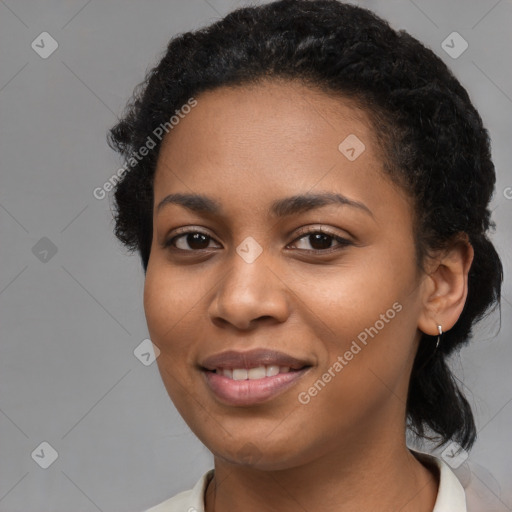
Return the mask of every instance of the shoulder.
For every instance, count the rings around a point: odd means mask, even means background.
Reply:
[[[213,469],[211,469],[203,474],[192,489],[181,492],[170,498],[144,511],[145,512],[204,512],[204,493],[209,481],[213,475]]]

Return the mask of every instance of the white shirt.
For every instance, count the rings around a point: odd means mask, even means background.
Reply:
[[[465,493],[464,489],[458,479],[447,464],[442,460],[430,455],[419,452],[415,452],[430,461],[438,467],[440,474],[440,480],[437,497],[434,508],[432,512],[467,512]],[[205,512],[204,505],[204,494],[209,481],[213,476],[214,469],[211,469],[203,474],[191,490],[184,491],[165,501],[145,511],[146,512]]]

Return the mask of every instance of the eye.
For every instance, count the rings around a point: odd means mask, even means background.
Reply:
[[[293,244],[302,243],[303,246],[309,244],[312,248],[302,247],[302,250],[318,253],[323,252],[331,252],[352,244],[350,240],[344,238],[320,228],[321,229],[316,228],[305,232],[293,242]],[[338,246],[332,247],[332,241],[338,242]]]
[[[183,231],[182,233],[171,238],[164,243],[164,248],[172,247],[182,251],[186,251],[191,252],[203,250],[210,248],[209,243],[214,239],[207,234],[200,231],[194,231],[190,230],[188,231]]]
[[[319,253],[324,253],[331,252],[352,244],[351,241],[321,228],[315,228],[308,231],[302,231],[302,235],[294,240],[293,244],[300,243],[304,245],[309,243],[312,248],[303,247],[298,249],[308,252]],[[179,251],[190,252],[196,252],[213,248],[209,245],[214,239],[209,235],[200,231],[188,230],[183,229],[181,233],[172,237],[164,243],[164,248],[171,248]],[[331,247],[333,242],[337,242],[338,246]]]

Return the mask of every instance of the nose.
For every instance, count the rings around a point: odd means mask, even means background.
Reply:
[[[209,308],[209,314],[212,322],[221,327],[229,324],[241,330],[247,330],[255,328],[260,322],[279,323],[285,322],[289,315],[289,288],[284,281],[284,276],[279,275],[279,271],[271,269],[263,254],[251,263],[246,262],[235,252],[224,275],[220,280]]]

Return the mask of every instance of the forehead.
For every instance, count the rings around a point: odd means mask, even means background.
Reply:
[[[197,193],[226,199],[227,195],[239,213],[242,205],[254,212],[259,209],[266,210],[272,199],[312,191],[335,191],[366,203],[392,200],[393,190],[384,191],[383,187],[389,180],[384,173],[381,152],[367,112],[352,100],[328,94],[318,89],[292,82],[272,81],[247,86],[223,87],[197,95],[197,105],[186,114],[165,138],[160,151],[155,180],[155,206],[169,193]]]
[[[256,122],[269,128],[278,126],[282,129],[284,124],[290,119],[295,122],[286,127],[291,132],[298,123],[302,128],[308,124],[307,134],[324,123],[333,130],[340,129],[332,119],[344,120],[370,132],[370,116],[361,100],[356,100],[337,93],[324,91],[313,85],[308,85],[291,80],[275,79],[262,81],[256,83],[231,86],[223,86],[200,93],[197,97],[197,106],[184,117],[202,122],[201,131],[205,131],[214,126],[218,129],[220,124],[229,121],[225,131],[234,126],[242,127],[246,130]],[[163,144],[176,137],[176,133],[184,130],[178,125],[172,129],[173,138],[170,133]],[[248,126],[247,121],[252,121]],[[243,132],[237,134],[242,136]]]
[[[375,163],[381,159],[368,114],[352,100],[328,94],[316,88],[290,81],[274,80],[255,84],[230,87],[225,86],[201,93],[196,99],[197,105],[188,114],[184,115],[166,136],[161,146],[157,171],[157,179],[163,169],[179,163],[180,167],[213,166],[224,169],[234,166],[239,170],[248,166],[256,173],[259,166],[271,166],[276,172],[290,165],[292,161],[305,163],[312,159],[325,162],[329,159],[333,162],[341,157],[339,145],[347,139],[358,142],[357,150],[365,149],[365,161]]]

